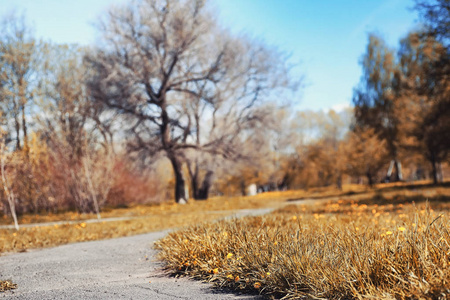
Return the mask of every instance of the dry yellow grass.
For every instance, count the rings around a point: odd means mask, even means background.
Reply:
[[[157,248],[161,250],[160,258],[166,261],[167,267],[177,273],[208,280],[229,288],[249,290],[280,297],[293,298],[361,299],[365,298],[380,299],[447,299],[450,295],[450,225],[448,221],[449,202],[434,203],[427,209],[424,202],[415,206],[408,204],[399,195],[391,205],[383,199],[376,198],[363,204],[350,200],[342,200],[315,206],[290,205],[270,215],[196,225],[184,230],[172,233],[157,243]]]
[[[22,228],[18,231],[11,229],[6,229],[0,230],[0,253],[10,252],[25,251],[28,249],[48,247],[75,242],[79,242],[112,238],[126,236],[171,228],[175,228],[197,223],[199,217],[204,220],[213,220],[225,215],[219,212],[215,213],[201,214],[197,212],[196,213],[174,214],[166,214],[150,216],[126,221],[108,222],[88,223],[81,221],[76,224],[57,225],[38,227]]]
[[[234,211],[240,209],[272,206],[284,200],[284,198],[271,197],[269,201],[260,196],[254,197],[236,197],[232,198],[218,197],[205,201],[192,201],[185,205],[178,205],[170,203],[165,203],[150,206],[140,205],[127,208],[111,209],[102,212],[102,218],[121,217],[137,217],[137,219],[125,221],[109,222],[85,223],[84,220],[97,218],[94,214],[81,214],[69,212],[59,214],[37,215],[25,215],[20,218],[20,224],[41,223],[59,221],[78,221],[77,224],[58,225],[27,228],[23,227],[18,231],[11,229],[0,229],[0,253],[23,251],[29,249],[47,247],[76,242],[112,238],[184,226],[196,223],[200,220],[213,220],[230,214]],[[5,216],[1,223],[6,224],[11,224],[11,220]]]
[[[13,283],[9,280],[0,280],[0,292],[4,292],[4,291],[13,289],[17,288],[17,285]]]
[[[101,218],[126,217],[157,216],[168,216],[173,214],[200,213],[208,211],[231,211],[241,209],[257,208],[274,206],[290,198],[300,195],[304,195],[304,192],[298,191],[289,191],[285,192],[274,192],[262,194],[251,197],[213,197],[205,201],[198,201],[192,200],[185,205],[178,205],[172,202],[149,205],[135,205],[124,208],[104,208],[101,212]],[[26,224],[50,222],[61,221],[82,221],[96,218],[96,214],[82,214],[75,212],[62,212],[60,213],[34,214],[29,214],[19,217],[19,224]],[[8,215],[3,215],[0,219],[0,224],[5,225],[13,224],[12,218]]]
[[[192,200],[186,205],[177,205],[171,202],[148,205],[135,205],[125,208],[104,208],[101,214],[102,218],[119,217],[128,217],[158,215],[166,215],[176,213],[182,214],[186,213],[210,211],[220,211],[267,207],[276,207],[288,200],[303,199],[320,199],[342,197],[358,200],[367,198],[371,198],[378,193],[390,198],[394,195],[410,196],[421,195],[425,197],[433,197],[437,195],[450,195],[450,185],[438,187],[433,186],[427,181],[409,183],[394,183],[380,184],[372,188],[362,185],[353,184],[345,185],[341,191],[334,187],[314,188],[307,191],[302,190],[290,191],[268,192],[249,197],[238,196],[236,197],[213,197],[205,201],[196,201]],[[62,221],[81,221],[96,218],[96,214],[81,214],[74,212],[59,212],[61,213],[34,214],[30,214],[19,217],[19,224],[41,223],[45,222]],[[3,215],[0,219],[0,224],[4,225],[8,224],[12,224],[12,218],[8,215]]]
[[[80,214],[72,212],[67,212],[59,214],[35,215],[25,215],[20,218],[20,224],[25,224],[58,221],[78,221],[78,224],[28,228],[22,228],[18,231],[12,230],[0,229],[0,253],[15,251],[22,251],[32,248],[48,247],[72,242],[111,238],[116,237],[142,233],[193,224],[199,220],[211,220],[229,214],[236,210],[241,209],[268,207],[282,207],[287,200],[298,199],[337,199],[336,195],[348,202],[355,201],[362,201],[375,197],[382,202],[393,202],[396,198],[409,200],[422,201],[428,198],[444,197],[442,195],[450,195],[450,187],[437,187],[429,186],[427,182],[412,185],[384,184],[372,189],[359,185],[346,185],[342,191],[332,188],[318,188],[307,191],[295,191],[269,192],[250,197],[214,197],[206,201],[191,201],[186,205],[178,205],[171,203],[164,203],[157,205],[138,205],[127,208],[105,209],[102,213],[102,218],[119,217],[140,217],[134,220],[118,222],[103,222],[87,224],[85,228],[78,227],[86,220],[95,218],[95,214]],[[0,224],[11,224],[12,220],[5,216],[0,220]],[[324,209],[322,204],[315,209],[319,212]]]
[[[423,202],[426,198],[435,201],[448,201],[450,193],[450,186],[434,187],[425,182],[412,185],[386,184],[373,188],[356,185],[348,185],[341,191],[331,188],[320,188],[303,191],[270,192],[250,197],[215,197],[205,201],[192,201],[186,205],[163,203],[159,205],[138,205],[127,208],[105,209],[102,213],[102,218],[119,217],[138,217],[130,221],[86,223],[86,219],[93,219],[96,215],[80,214],[71,212],[43,215],[26,215],[21,217],[20,223],[25,224],[58,221],[78,221],[73,224],[26,228],[18,230],[0,230],[0,253],[23,251],[34,248],[49,247],[67,243],[119,237],[194,224],[200,219],[205,221],[220,218],[238,209],[269,207],[282,207],[288,200],[299,199],[323,199],[313,206],[290,206],[282,208],[274,215],[262,218],[247,219],[233,223],[227,222],[217,223],[226,226],[219,230],[216,223],[194,228],[198,230],[212,230],[212,234],[206,234],[216,242],[209,244],[210,249],[202,248],[203,254],[196,253],[195,242],[201,242],[205,237],[197,233],[182,239],[186,233],[178,233],[183,242],[172,249],[182,254],[169,257],[175,253],[163,252],[170,265],[180,272],[216,281],[221,284],[241,288],[246,288],[273,293],[285,293],[273,287],[268,278],[272,274],[280,274],[276,270],[264,272],[259,269],[252,269],[249,258],[237,251],[231,249],[238,247],[228,238],[237,235],[247,225],[249,232],[240,237],[240,244],[244,241],[248,242],[245,249],[259,246],[259,239],[268,238],[273,240],[274,244],[267,244],[253,255],[260,255],[260,262],[267,259],[266,247],[279,247],[269,253],[274,256],[281,252],[290,250],[286,247],[292,235],[293,230],[315,239],[314,231],[331,234],[337,230],[342,237],[350,237],[354,234],[360,235],[364,229],[365,235],[371,230],[377,239],[399,237],[404,242],[401,238],[412,232],[409,227],[403,226],[405,231],[395,231],[395,225],[408,221],[404,218],[413,212],[409,209],[409,214],[401,213],[410,201]],[[225,272],[221,260],[230,265],[232,261],[247,262],[234,274]],[[163,248],[172,243],[176,243],[176,233],[160,244]],[[14,288],[14,284],[8,281],[0,281],[1,289]],[[369,216],[378,222],[374,228],[363,219]],[[433,207],[448,210],[448,205],[433,203]],[[11,224],[9,217],[2,217],[0,224]],[[299,292],[295,289],[286,294],[292,296]],[[260,230],[258,226],[267,226],[267,232]],[[448,230],[447,237],[438,243],[448,243]],[[300,224],[311,224],[302,227],[302,231],[298,231]],[[375,235],[375,230],[382,230],[380,236]],[[201,260],[202,254],[211,259]],[[441,224],[443,219],[439,219],[436,224]],[[346,223],[345,229],[338,227]],[[340,199],[338,203],[326,199],[336,200]],[[224,232],[230,235],[220,236]],[[422,227],[417,227],[419,234]],[[337,227],[331,231],[332,225]],[[285,242],[281,242],[284,236]]]

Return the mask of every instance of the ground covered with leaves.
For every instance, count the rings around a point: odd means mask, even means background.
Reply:
[[[218,286],[270,295],[276,298],[293,298],[360,299],[364,298],[381,299],[448,299],[450,295],[450,244],[449,197],[434,198],[432,203],[421,202],[424,197],[416,197],[418,204],[412,205],[403,195],[387,199],[379,195],[370,199],[358,201],[342,199],[315,206],[289,205],[267,216],[256,217],[205,223],[172,233],[155,245],[160,251],[160,258],[166,262],[168,268],[177,274],[182,274],[216,283]]]
[[[339,295],[350,298],[372,293],[372,289],[384,287],[399,298],[402,292],[395,294],[389,285],[395,284],[397,290],[403,289],[407,283],[416,289],[412,293],[438,298],[444,292],[448,297],[448,256],[448,210],[450,206],[450,188],[448,184],[437,187],[424,182],[412,184],[385,184],[372,188],[356,185],[344,186],[343,190],[320,188],[303,191],[270,192],[251,197],[215,197],[205,201],[192,201],[186,205],[163,203],[156,205],[141,205],[119,208],[104,208],[101,213],[103,220],[91,223],[87,220],[95,218],[95,214],[81,214],[70,212],[40,215],[34,214],[20,216],[19,224],[37,224],[30,227],[22,227],[17,231],[13,229],[0,229],[0,254],[77,242],[112,238],[192,225],[201,221],[213,221],[231,214],[236,210],[269,207],[284,207],[269,216],[203,224],[170,235],[159,244],[161,256],[176,273],[214,281],[217,285],[287,297]],[[17,287],[11,281],[0,281],[0,291]],[[1,216],[0,225],[12,224],[12,219],[8,216]],[[308,205],[284,205],[303,198]],[[129,217],[129,220],[111,222],[105,219],[115,217]],[[73,222],[65,224],[54,224],[45,226],[41,223],[54,221]],[[425,210],[425,200],[430,200],[431,210]],[[412,202],[418,203],[416,207],[410,206]],[[438,211],[444,214],[441,218]]]
[[[94,223],[88,223],[81,221],[74,224],[69,224],[45,226],[39,226],[22,228],[18,231],[11,229],[6,229],[0,230],[0,253],[25,251],[29,249],[48,247],[76,242],[89,241],[121,237],[161,230],[169,228],[173,228],[182,227],[189,224],[196,224],[200,215],[203,220],[214,220],[225,215],[219,212],[202,215],[198,213],[174,214],[158,216],[150,216],[124,221],[107,222],[101,221]]]
[[[248,209],[268,207],[276,207],[290,199],[296,199],[317,193],[323,196],[324,191],[319,189],[308,192],[302,191],[291,191],[266,193],[251,197],[217,197],[204,201],[191,201],[186,205],[179,205],[172,203],[161,203],[157,205],[141,205],[119,208],[104,208],[101,213],[102,219],[94,223],[86,222],[96,218],[96,214],[81,214],[74,212],[70,212],[38,214],[28,214],[19,217],[19,225],[30,224],[37,224],[32,227],[22,227],[17,231],[13,229],[0,229],[0,253],[25,251],[28,249],[50,247],[69,243],[112,238],[126,236],[171,228],[176,228],[197,223],[200,220],[211,220],[223,217],[241,209]],[[13,222],[10,216],[3,215],[0,219],[0,225],[9,225]],[[121,217],[131,218],[130,220],[109,222],[107,218],[114,218]],[[72,222],[65,224],[53,224],[49,226],[41,226],[46,222]],[[325,193],[331,193],[328,189]]]

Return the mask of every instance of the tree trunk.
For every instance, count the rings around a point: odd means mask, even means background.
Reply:
[[[430,160],[432,167],[432,171],[433,183],[436,185],[438,182],[438,168],[437,164],[438,164],[435,158],[435,156],[433,153],[430,158]]]
[[[188,169],[191,180],[191,186],[193,193],[193,198],[196,200],[207,200],[209,196],[209,191],[212,184],[212,180],[214,172],[210,170],[208,170],[204,178],[203,179],[201,187],[200,187],[198,162],[196,160],[195,164],[195,168],[193,168],[191,164],[188,162]]]
[[[23,138],[24,148],[27,154],[28,154],[29,149],[28,148],[28,140],[27,129],[25,113],[25,105],[22,105],[21,109],[22,113],[22,122]]]
[[[369,186],[372,187],[373,185],[373,177],[371,173],[369,172],[367,172],[366,174],[366,178],[367,176]]]
[[[396,177],[397,181],[403,181],[403,177],[402,168],[401,162],[399,160],[395,160],[396,171],[397,173],[396,172]]]
[[[190,162],[188,160],[187,163],[188,169],[191,180],[191,186],[192,192],[194,199],[198,200],[199,187],[198,172],[199,174],[198,164],[196,159],[195,165],[195,169],[193,170]]]
[[[4,191],[7,197],[10,208],[10,211],[14,221],[15,229],[19,231],[19,226],[15,207],[15,203],[16,199],[14,193],[12,189],[10,191],[10,188],[8,180],[5,171],[5,161],[4,144],[2,143],[0,148],[0,155],[1,174],[3,186]]]
[[[83,165],[85,173],[84,174],[86,178],[85,179],[87,180],[89,192],[91,193],[91,195],[95,210],[97,217],[98,220],[102,219],[101,218],[98,201],[96,193],[96,191],[92,182],[91,173],[89,170],[88,162],[89,158],[88,155],[83,161]]]
[[[342,191],[342,174],[339,174],[337,178],[337,186],[340,191]]]
[[[175,177],[175,199],[176,203],[182,204],[186,204],[187,202],[186,194],[185,189],[185,181],[182,170],[182,163],[179,159],[175,154],[171,154],[170,156],[169,154],[169,159],[171,162],[173,169]]]
[[[444,181],[442,169],[442,165],[441,162],[438,162],[437,165],[437,176],[438,182],[442,182]]]
[[[20,133],[20,123],[17,115],[15,115],[14,118],[15,123],[16,139],[16,150],[21,150]]]
[[[394,165],[394,160],[391,160],[386,176],[386,178],[385,182],[390,182],[390,180],[392,173]]]
[[[18,81],[19,86],[18,97],[19,102],[19,106],[22,116],[22,121],[23,141],[23,145],[27,155],[29,150],[28,147],[28,141],[27,128],[25,112],[25,106],[27,102],[26,95],[26,91],[27,83],[23,76],[21,76]]]
[[[246,184],[244,180],[241,180],[240,184],[241,192],[242,196],[246,196],[247,192],[246,191]]]
[[[207,200],[209,196],[209,191],[212,184],[213,172],[214,171],[208,170],[203,180],[202,185],[199,191],[198,192],[198,198],[195,199],[197,200]]]
[[[386,180],[384,181],[389,182],[390,180],[395,166],[396,173],[395,174],[395,180],[393,181],[402,181],[403,179],[403,177],[401,163],[399,160],[395,159],[392,159],[390,163],[386,176]]]
[[[172,165],[175,177],[175,199],[176,203],[182,204],[186,204],[187,202],[185,187],[185,180],[183,174],[182,167],[182,163],[179,158],[176,154],[172,149],[172,144],[170,130],[170,121],[169,116],[167,110],[167,104],[165,99],[163,98],[160,105],[161,111],[161,117],[162,123],[160,127],[162,145],[166,151],[167,156],[170,161]]]

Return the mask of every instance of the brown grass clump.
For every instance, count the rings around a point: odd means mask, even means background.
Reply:
[[[409,204],[395,207],[352,203],[348,205],[342,201],[311,208],[292,205],[270,215],[197,225],[181,231],[172,233],[157,243],[156,247],[161,250],[159,257],[167,262],[167,267],[179,274],[183,274],[217,283],[221,287],[250,290],[279,297],[294,298],[360,299],[365,298],[388,299],[447,299],[450,295],[450,245],[448,211],[438,212],[424,206],[416,207]],[[342,205],[344,212],[338,212]]]
[[[13,283],[9,280],[4,280],[6,281],[0,280],[0,292],[4,292],[8,290],[15,289],[17,288],[17,285]]]

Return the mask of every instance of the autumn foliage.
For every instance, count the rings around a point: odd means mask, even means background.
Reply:
[[[251,184],[260,192],[291,189],[310,189],[354,183],[371,185],[385,181],[431,179],[437,184],[443,182],[448,168],[449,132],[448,30],[441,30],[446,24],[432,18],[445,1],[436,6],[420,0],[416,6],[427,25],[419,31],[410,33],[401,40],[397,49],[392,48],[379,36],[371,33],[361,63],[363,76],[354,91],[352,108],[336,111],[293,111],[292,100],[301,80],[291,77],[289,60],[276,49],[249,37],[234,36],[213,19],[208,2],[193,0],[163,2],[148,0],[139,2],[140,10],[128,5],[115,7],[101,21],[101,43],[89,49],[71,45],[56,45],[35,39],[25,20],[12,14],[3,19],[0,37],[0,118],[2,153],[1,211],[6,214],[57,212],[67,210],[96,213],[99,219],[103,207],[160,202],[172,199],[184,204],[189,198],[205,200],[211,196],[245,194]]]

